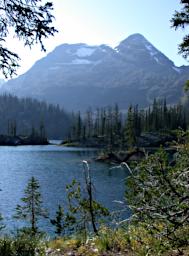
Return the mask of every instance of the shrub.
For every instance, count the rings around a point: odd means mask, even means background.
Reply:
[[[166,152],[162,149],[153,155],[149,156],[136,167],[131,175],[127,180],[127,184],[126,197],[132,212],[132,219],[133,223],[142,223],[145,230],[149,230],[149,234],[164,244],[168,243],[172,246],[176,248],[189,244],[189,167],[189,148],[187,145],[183,145],[175,155],[174,161],[170,164],[169,158]]]
[[[22,235],[23,236],[18,236],[14,238],[6,237],[0,239],[0,255],[5,256],[33,256],[37,255],[40,256],[44,256],[45,254],[46,246],[44,242],[41,238],[37,237],[26,236]]]

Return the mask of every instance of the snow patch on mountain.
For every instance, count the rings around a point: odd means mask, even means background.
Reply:
[[[158,63],[160,63],[159,59],[156,57],[154,57],[154,60]]]
[[[60,68],[60,66],[53,66],[55,67],[50,67],[47,69],[52,70],[59,70]]]
[[[174,71],[175,70],[177,73],[181,73],[181,70],[178,68],[174,66],[172,67]]]
[[[75,59],[70,63],[73,64],[77,65],[84,64],[88,64],[86,65],[91,64],[92,64],[92,62],[88,60],[84,59]]]
[[[120,52],[120,50],[117,46],[115,49],[114,47],[114,51],[118,53]]]
[[[161,64],[159,59],[157,57],[158,53],[154,48],[153,46],[149,44],[145,44],[145,48],[149,51],[151,57],[159,64]]]
[[[79,48],[76,52],[76,55],[79,57],[85,57],[90,56],[95,52],[96,48],[88,47],[81,47],[83,48]]]
[[[102,47],[101,51],[105,53],[107,52],[105,48],[104,50]]]
[[[147,49],[152,57],[157,54],[157,52],[153,47],[153,46],[149,44],[145,44],[146,49]]]
[[[69,54],[71,54],[72,53],[70,49],[66,49],[66,53]]]

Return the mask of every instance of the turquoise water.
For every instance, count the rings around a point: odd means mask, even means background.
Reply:
[[[82,160],[87,160],[90,164],[95,192],[95,198],[98,200],[111,210],[116,210],[121,206],[114,201],[123,201],[124,197],[124,184],[125,178],[128,174],[126,170],[118,168],[112,169],[112,166],[102,163],[98,163],[94,161],[97,152],[93,149],[71,148],[67,148],[55,145],[49,145],[47,146],[30,146],[8,147],[0,147],[0,187],[2,191],[0,193],[0,211],[3,215],[7,231],[14,230],[20,226],[20,222],[12,218],[15,212],[15,208],[18,203],[20,203],[20,199],[24,194],[23,192],[29,179],[33,176],[38,179],[40,183],[44,206],[48,209],[50,217],[52,218],[56,211],[58,204],[62,204],[66,209],[66,201],[65,186],[70,183],[72,179],[76,179],[83,183],[83,179]],[[40,224],[45,231],[50,231],[52,228],[48,220]]]

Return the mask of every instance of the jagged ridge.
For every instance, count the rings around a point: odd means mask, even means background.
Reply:
[[[1,91],[11,92],[19,96],[31,96],[40,99],[44,99],[52,103],[58,103],[71,111],[78,109],[83,110],[90,106],[94,107],[101,106],[105,106],[117,102],[123,110],[131,103],[146,106],[152,101],[154,97],[166,97],[169,104],[177,102],[182,95],[182,89],[184,82],[188,77],[189,67],[176,67],[173,62],[157,49],[143,36],[139,34],[134,34],[125,39],[114,49],[105,45],[95,46],[91,46],[84,44],[64,44],[57,47],[44,58],[36,62],[32,68],[23,75],[15,79],[8,81],[3,87]]]

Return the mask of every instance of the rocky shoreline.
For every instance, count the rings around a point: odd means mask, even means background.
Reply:
[[[140,135],[137,139],[136,145],[131,149],[124,147],[120,149],[119,145],[115,144],[110,146],[103,138],[91,138],[87,140],[74,141],[74,140],[70,141],[66,141],[62,142],[61,146],[72,147],[97,148],[101,149],[103,150],[95,160],[105,162],[112,162],[117,163],[133,161],[139,161],[144,158],[146,154],[150,154],[155,152],[162,145],[170,155],[175,154],[175,149],[169,145],[176,139],[174,135],[158,133],[159,132],[147,132],[149,133],[144,133]]]
[[[43,138],[39,136],[20,136],[22,135],[18,136],[2,135],[0,135],[0,146],[13,146],[30,145],[48,145],[49,143],[47,139],[48,138]]]

